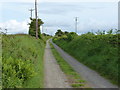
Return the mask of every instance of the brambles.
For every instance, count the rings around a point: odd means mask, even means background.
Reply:
[[[43,57],[45,44],[43,40],[35,40],[37,39],[28,35],[25,35],[19,34],[17,35],[3,35],[2,40],[2,73],[2,80],[3,88],[34,88],[43,87]],[[45,40],[45,37],[44,38]]]
[[[119,59],[118,50],[118,35],[120,34],[112,34],[112,33],[111,29],[108,34],[101,34],[96,35],[92,33],[88,33],[77,36],[72,40],[71,41],[62,39],[62,37],[57,38],[57,37],[53,39],[53,43],[54,42],[67,52],[73,56],[80,62],[81,62],[86,65],[100,73],[103,76],[107,78],[113,82],[114,83],[118,84],[118,57]]]
[[[67,41],[72,41],[72,40],[79,35],[75,34],[77,33],[71,32],[67,34]]]
[[[2,58],[0,56],[0,89],[2,89]]]
[[[62,30],[57,30],[56,34],[55,32],[55,37],[52,39],[56,39],[57,38],[59,40],[64,40],[69,42],[73,40],[74,38],[78,36],[75,32],[70,32],[70,33],[66,31],[64,32],[60,31]]]
[[[3,88],[21,88],[25,81],[26,81],[34,76],[35,74],[33,64],[29,61],[31,60],[26,60],[26,61],[19,59],[14,59],[10,57],[9,58],[4,60],[3,58],[3,63],[2,68],[3,66],[2,73],[3,71],[2,78],[3,78],[2,83],[3,81],[2,85],[3,83]]]

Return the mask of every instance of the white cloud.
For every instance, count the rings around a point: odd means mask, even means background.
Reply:
[[[15,20],[9,20],[9,21],[1,23],[0,24],[1,29],[2,27],[2,32],[5,32],[5,29],[7,29],[8,34],[12,34],[21,33],[27,34],[28,32],[28,30],[29,26],[27,25],[29,21],[28,20],[20,22],[19,22]]]
[[[107,30],[110,28],[116,28],[118,24],[117,23],[117,3],[61,3],[57,2],[59,3],[42,3],[39,8],[40,12],[40,17],[43,21],[45,23],[42,31],[47,33],[51,34],[55,33],[57,29],[62,29],[63,31],[67,30],[68,31],[75,31],[75,25],[74,27],[75,22],[74,21],[74,17],[78,16],[79,17],[79,21],[78,28],[79,33],[82,33],[93,30],[103,29]],[[9,5],[15,7],[12,7],[13,10],[10,9],[8,5],[4,15],[4,19],[9,20],[9,21],[2,23],[0,23],[0,27],[6,27],[8,28],[8,32],[13,34],[16,33],[27,33],[28,31],[27,21],[21,21],[22,20],[29,16],[28,7],[30,3],[26,4],[21,3],[20,5],[22,5],[16,7],[16,4]],[[24,11],[22,16],[20,12],[22,12],[20,11]],[[11,20],[11,18],[16,18],[16,20]],[[16,14],[12,13],[11,12],[12,12],[16,12]],[[22,22],[20,22],[16,21],[19,20]],[[33,0],[28,0],[31,1],[35,1]],[[5,15],[8,15],[7,18]],[[46,2],[48,1],[46,0],[45,0]],[[70,1],[72,1],[72,0],[68,0]],[[25,6],[22,6],[23,4]],[[26,11],[23,10],[27,9],[26,10]],[[7,12],[10,11],[10,12],[10,13]],[[16,0],[19,1],[21,0]],[[40,1],[42,0],[37,0]],[[99,1],[101,0],[96,0]],[[81,0],[83,1],[85,0]],[[113,1],[115,0],[111,0]],[[4,6],[6,6],[5,4]],[[4,21],[6,20],[2,20]],[[53,1],[55,0],[52,0]],[[77,0],[74,0],[75,1]],[[16,17],[17,16],[19,17]]]
[[[116,24],[115,22],[111,22],[111,25],[109,22],[101,21],[103,20],[99,21],[95,20],[97,19],[90,18],[88,21],[88,23],[84,22],[80,22],[78,25],[78,33],[85,33],[91,31],[89,32],[93,31],[91,32],[97,32],[98,30],[103,31],[103,30],[107,31],[111,29],[117,29],[118,25],[116,21]]]

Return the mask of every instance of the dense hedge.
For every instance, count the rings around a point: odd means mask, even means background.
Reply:
[[[65,37],[53,38],[53,42],[60,46],[63,49],[77,59],[77,60],[91,68],[95,70],[105,77],[112,81],[112,82],[117,84],[118,82],[118,57],[119,59],[118,50],[118,37],[119,35],[108,34],[100,35],[88,34],[85,34],[78,36],[73,39],[70,41],[69,42],[68,37]]]
[[[45,42],[44,44],[43,40],[37,40],[33,37],[26,35],[3,35],[2,40],[2,84],[3,88],[20,88],[24,87],[35,88],[43,87],[43,58],[44,50]],[[32,81],[31,82],[31,83],[28,82]],[[38,82],[38,87],[37,85]],[[38,76],[40,77],[37,77]]]

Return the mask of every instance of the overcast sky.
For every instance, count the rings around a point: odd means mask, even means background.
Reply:
[[[61,29],[64,31],[75,31],[75,17],[79,17],[78,20],[78,32],[79,34],[84,33],[90,31],[96,32],[98,29],[102,30],[106,30],[118,28],[118,0],[105,0],[107,2],[104,2],[104,0],[64,0],[65,1],[61,0],[38,0],[39,19],[40,18],[42,19],[44,23],[42,32],[45,32],[50,34],[54,34],[57,30],[57,29]],[[0,5],[0,27],[4,28],[8,28],[8,33],[12,34],[17,33],[28,33],[28,25],[26,25],[30,22],[29,18],[30,16],[30,12],[28,11],[30,8],[34,8],[34,0],[25,0],[9,0],[9,2],[8,2],[1,0]]]

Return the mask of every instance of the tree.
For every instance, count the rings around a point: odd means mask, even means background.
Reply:
[[[113,29],[111,29],[106,33],[111,34],[113,33]]]
[[[120,34],[120,30],[115,29],[115,33],[118,34]]]
[[[99,30],[95,33],[98,35],[104,35],[105,34],[105,30],[101,31]]]
[[[60,29],[56,31],[58,32],[54,33],[56,34],[54,35],[59,37],[63,35],[64,34]]]
[[[65,30],[64,34],[67,35],[70,33],[66,31]]]
[[[78,36],[75,32],[71,32],[67,34],[68,40],[68,41],[72,41],[76,36]]]
[[[93,32],[89,32],[85,34],[94,35],[94,33]]]
[[[36,37],[36,19],[31,19],[31,23],[29,23],[30,27],[29,25],[29,35]],[[38,19],[38,37],[41,38],[40,26],[43,24],[44,24],[42,20],[40,19]]]

